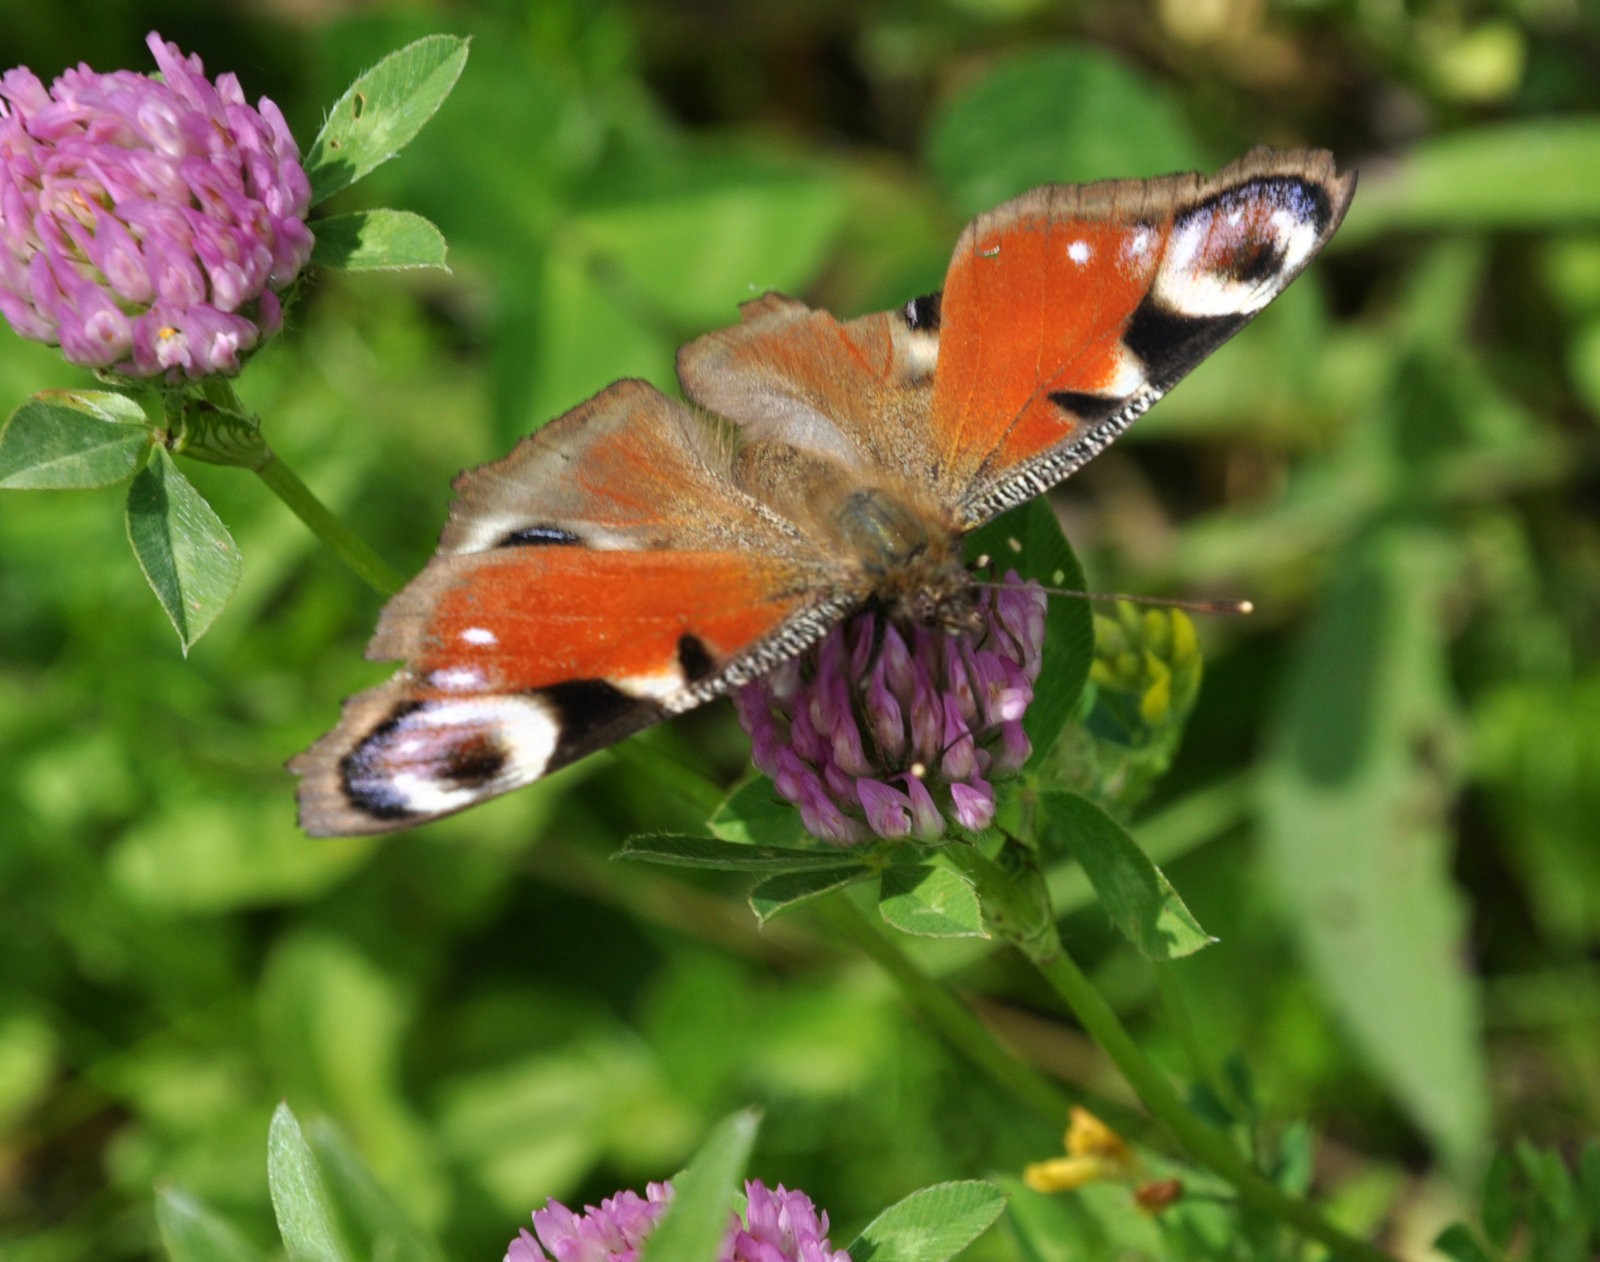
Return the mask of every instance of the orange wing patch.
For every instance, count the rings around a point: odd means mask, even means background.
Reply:
[[[793,569],[762,555],[725,552],[605,551],[568,547],[527,547],[464,558],[471,568],[444,585],[412,669],[420,686],[433,695],[491,691],[526,691],[574,680],[600,679],[629,696],[665,702],[776,630],[800,605]]]
[[[1160,259],[1167,225],[1110,223],[1051,217],[1048,199],[1037,198],[1037,208],[982,216],[962,239],[947,275],[931,425],[945,475],[959,484],[970,478],[986,460],[1007,467],[1073,437],[1074,417],[1049,397],[1054,393],[1126,396],[1143,383],[1143,372],[1122,341],[1126,325],[1148,291]]]

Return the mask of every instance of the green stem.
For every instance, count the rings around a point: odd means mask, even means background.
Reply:
[[[259,418],[245,409],[228,378],[212,375],[202,380],[199,391],[210,412],[190,407],[191,394],[167,393],[160,400],[180,433],[179,450],[192,458],[252,470],[303,523],[366,583],[381,595],[390,596],[404,584],[404,577],[386,564],[362,538],[337,519],[287,465],[274,454],[261,435]]]
[[[306,526],[364,581],[381,595],[390,596],[404,583],[404,577],[393,569],[361,538],[335,517],[297,476],[274,454],[269,454],[267,461],[254,470],[262,480]]]
[[[943,987],[930,978],[883,934],[877,931],[844,892],[817,901],[812,907],[829,928],[858,947],[893,979],[905,995],[955,1047],[981,1069],[1051,1120],[1063,1120],[1076,1098],[1004,1048],[968,1008]]]
[[[1287,1195],[1252,1168],[1229,1139],[1190,1111],[1163,1072],[1140,1050],[1116,1014],[1058,942],[1048,943],[1018,944],[1099,1045],[1109,1055],[1151,1113],[1167,1127],[1194,1158],[1233,1185],[1241,1201],[1295,1227],[1328,1247],[1337,1257],[1359,1259],[1363,1262],[1391,1262],[1387,1254],[1335,1227],[1309,1203]]]

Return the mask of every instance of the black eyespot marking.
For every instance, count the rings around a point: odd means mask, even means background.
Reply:
[[[1270,279],[1282,269],[1284,251],[1277,242],[1262,240],[1253,243],[1235,254],[1223,270],[1229,280],[1250,285],[1257,285]]]
[[[505,749],[486,735],[479,733],[452,747],[441,770],[442,775],[460,788],[477,788],[488,784],[502,771],[508,760]]]
[[[533,546],[565,546],[580,545],[583,541],[578,535],[556,526],[545,524],[533,524],[509,532],[496,541],[496,547]]]
[[[677,650],[678,662],[686,681],[691,683],[703,678],[714,670],[715,664],[702,641],[692,634],[686,632],[678,639]]]
[[[407,701],[396,705],[386,718],[374,727],[363,740],[339,761],[340,785],[351,806],[375,819],[398,820],[414,816],[379,765],[386,743],[408,717],[424,707],[421,701]]]
[[[902,315],[909,328],[916,331],[936,332],[940,329],[942,292],[935,292],[909,301],[902,310]]]
[[[1068,391],[1057,391],[1048,396],[1051,401],[1087,424],[1094,424],[1108,417],[1122,405],[1125,399],[1091,393]]]
[[[1264,202],[1276,208],[1289,210],[1298,221],[1311,223],[1319,235],[1327,229],[1332,217],[1332,208],[1325,190],[1320,185],[1290,176],[1255,178],[1226,189],[1196,206],[1180,219],[1180,224],[1188,215],[1226,213]]]
[[[1220,345],[1247,322],[1248,315],[1190,316],[1174,311],[1147,297],[1135,311],[1124,333],[1124,344],[1144,363],[1149,382],[1159,390],[1168,388],[1202,358]]]

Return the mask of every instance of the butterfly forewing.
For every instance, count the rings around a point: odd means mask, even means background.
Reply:
[[[1037,189],[984,214],[967,227],[956,247],[942,296],[940,342],[930,427],[942,482],[960,502],[960,520],[969,528],[1048,488],[1092,458],[1199,362],[1269,303],[1309,262],[1338,227],[1354,189],[1354,175],[1340,175],[1324,152],[1256,150],[1208,179],[1193,175]]]

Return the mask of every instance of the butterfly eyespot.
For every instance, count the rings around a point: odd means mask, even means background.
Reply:
[[[506,767],[508,756],[503,747],[482,733],[467,737],[451,747],[445,757],[441,769],[442,776],[456,786],[462,788],[478,788],[490,782]]]
[[[1261,240],[1252,243],[1243,249],[1235,251],[1218,270],[1235,282],[1254,285],[1268,280],[1282,269],[1284,254],[1282,247],[1274,241]]]
[[[575,533],[553,525],[543,524],[532,524],[508,532],[499,538],[495,547],[546,546],[569,546],[582,544],[583,540]]]

